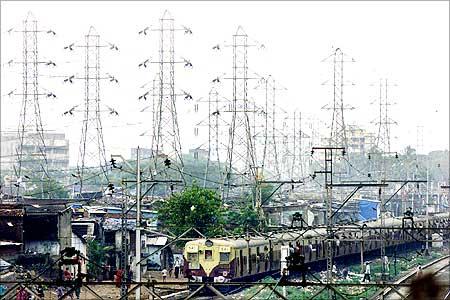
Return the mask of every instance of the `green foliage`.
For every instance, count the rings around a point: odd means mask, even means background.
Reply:
[[[210,236],[218,234],[222,232],[222,227],[224,223],[221,201],[218,195],[215,191],[199,187],[195,184],[191,187],[187,188],[182,192],[173,194],[167,201],[162,204],[158,211],[158,217],[162,224],[174,233],[178,235],[192,227],[196,228],[206,235]]]
[[[247,206],[243,208],[236,210],[229,210],[226,215],[226,223],[229,230],[236,234],[240,234],[245,233],[247,229],[252,228],[257,228],[260,226],[261,222],[257,212],[251,206]]]
[[[103,273],[102,267],[104,264],[108,256],[108,252],[114,248],[111,246],[103,246],[98,240],[92,240],[87,242],[87,255],[89,260],[87,266],[88,272],[95,277],[97,277]]]
[[[67,189],[59,182],[52,178],[48,179],[46,178],[42,179],[32,178],[32,182],[34,182],[31,189],[26,192],[25,196],[48,198],[69,198],[69,193]]]

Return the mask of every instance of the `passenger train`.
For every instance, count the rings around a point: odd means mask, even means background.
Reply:
[[[205,282],[252,281],[280,272],[281,267],[285,260],[285,250],[289,244],[299,248],[301,253],[305,258],[305,263],[313,268],[320,268],[326,265],[326,228],[322,227],[317,229],[311,228],[300,230],[294,229],[284,232],[269,233],[270,238],[259,237],[243,238],[222,238],[200,239],[187,242],[184,249],[184,275],[198,282]],[[332,245],[334,261],[346,261],[359,259],[362,245],[364,253],[377,253],[381,246],[380,221],[371,221],[361,222],[356,225],[349,225],[335,234]],[[424,242],[417,242],[424,239],[424,230],[419,229],[428,226],[425,217],[414,217],[414,224],[402,218],[392,217],[384,219],[384,231],[386,252],[395,248],[402,249],[420,247]],[[429,217],[430,236],[436,232],[444,234],[444,240],[449,238],[448,229],[450,225],[449,214],[442,213]],[[364,242],[361,243],[362,234]]]

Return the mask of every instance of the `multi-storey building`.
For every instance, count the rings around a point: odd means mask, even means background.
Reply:
[[[43,134],[43,138],[45,146],[45,151],[49,170],[50,169],[66,169],[69,164],[69,140],[65,138],[65,133],[51,133],[47,132]],[[20,145],[20,142],[16,134],[10,134],[6,135],[2,135],[1,139],[2,143],[1,148],[1,170],[12,170],[15,163],[16,163],[18,150]],[[35,133],[28,135],[24,140],[23,151],[24,158],[25,156],[34,154],[38,152],[35,145],[30,144],[26,141],[34,140],[33,136]]]

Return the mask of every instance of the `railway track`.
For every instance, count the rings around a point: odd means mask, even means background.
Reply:
[[[409,293],[409,287],[405,286],[400,287],[390,286],[376,293],[370,300],[376,300],[387,299],[391,300],[404,299],[408,299]],[[450,255],[446,255],[427,264],[422,267],[423,272],[428,272],[436,276],[440,276],[444,271],[447,276],[449,271]],[[395,280],[394,284],[400,284],[409,283],[415,278],[416,274],[416,270],[413,270],[396,281]]]

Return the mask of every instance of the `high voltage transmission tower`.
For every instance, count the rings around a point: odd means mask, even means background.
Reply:
[[[49,178],[48,171],[47,149],[45,143],[44,128],[42,122],[40,104],[40,97],[45,96],[48,98],[57,98],[54,94],[40,87],[39,78],[39,66],[43,64],[50,67],[57,66],[53,61],[41,61],[39,56],[38,37],[38,33],[46,33],[52,35],[56,35],[53,30],[38,30],[37,20],[30,11],[24,21],[22,29],[16,30],[12,27],[8,32],[21,33],[23,38],[22,51],[22,61],[9,60],[8,65],[17,64],[22,65],[22,91],[16,94],[15,89],[7,94],[10,96],[22,96],[18,130],[18,144],[15,151],[16,156],[14,169],[18,187],[17,193],[20,192],[22,176],[27,176],[26,173],[31,172],[42,172],[42,181],[45,177]]]
[[[108,179],[107,170],[107,162],[101,118],[101,113],[105,110],[101,110],[100,81],[105,79],[111,82],[118,83],[118,80],[107,72],[105,76],[101,74],[100,49],[106,47],[112,50],[118,51],[118,47],[112,43],[102,44],[100,41],[100,36],[92,26],[91,26],[87,35],[85,35],[85,40],[84,44],[77,45],[73,43],[63,48],[72,52],[76,48],[84,48],[84,76],[80,77],[75,75],[68,76],[63,82],[72,83],[76,79],[84,81],[84,103],[82,113],[83,113],[82,128],[77,165],[78,172],[77,176],[80,184],[79,189],[80,195],[83,190],[83,184],[85,180],[86,172],[87,167],[96,166],[106,179]],[[110,107],[106,106],[106,111],[113,115],[118,115],[117,111]],[[63,113],[65,115],[72,115],[78,105]]]
[[[205,170],[203,187],[206,187],[210,181],[218,180],[218,182],[223,182],[223,177],[224,151],[226,154],[226,141],[224,141],[223,137],[225,133],[223,129],[228,128],[229,124],[224,118],[224,113],[230,108],[228,108],[230,101],[220,96],[217,87],[213,86],[210,91],[207,100],[198,99],[194,105],[194,112],[198,114],[200,104],[204,102],[208,103],[207,117],[196,124],[194,128],[194,134],[196,139],[202,139],[198,143],[194,153],[194,158],[198,159],[198,151],[204,149],[207,142],[207,160]],[[200,135],[200,127],[206,127],[208,139],[206,143]],[[218,175],[217,180],[212,175],[214,173]]]
[[[232,81],[232,95],[230,111],[231,115],[231,120],[230,124],[227,156],[225,168],[224,185],[224,190],[223,199],[228,198],[231,187],[237,184],[236,179],[241,178],[240,186],[241,184],[240,195],[244,192],[244,184],[253,184],[256,186],[254,203],[255,207],[260,205],[260,201],[257,182],[260,174],[255,146],[255,127],[257,109],[255,103],[250,103],[248,84],[250,79],[260,79],[254,78],[248,76],[248,48],[256,45],[248,43],[248,36],[240,25],[234,34],[231,46],[233,50]]]
[[[265,78],[261,78],[264,85],[265,100],[264,113],[264,118],[265,122],[264,129],[265,137],[264,142],[262,164],[262,174],[265,179],[280,180],[282,173],[280,162],[281,162],[281,152],[282,150],[279,144],[283,136],[282,132],[279,125],[280,116],[280,109],[276,106],[278,90],[286,90],[285,88],[278,85],[273,77],[269,75]]]
[[[333,54],[326,59],[324,61],[331,57],[333,58],[333,101],[331,105],[326,105],[321,109],[331,110],[333,111],[332,115],[331,128],[329,143],[330,146],[339,147],[343,147],[347,149],[347,139],[345,122],[344,117],[344,110],[349,109],[353,109],[353,107],[345,106],[344,103],[344,62],[348,62],[344,60],[344,54],[340,48],[336,48]],[[354,62],[354,58],[349,61]]]
[[[294,111],[293,116],[293,144],[292,149],[293,159],[291,167],[291,174],[290,178],[301,178],[305,177],[305,174],[308,174],[306,163],[306,149],[310,149],[310,147],[306,147],[305,148],[306,144],[305,140],[312,138],[306,133],[303,125],[304,121],[302,118],[302,113],[299,111]]]
[[[388,91],[390,86],[397,86],[394,84],[388,83],[388,79],[380,79],[379,82],[378,112],[378,118],[371,122],[377,126],[376,147],[380,150],[384,152],[391,152],[391,125],[398,123],[390,117],[389,106],[393,105],[388,96]]]
[[[153,32],[159,32],[159,45],[158,50],[159,56],[158,60],[153,60],[148,58],[139,64],[139,67],[147,68],[149,64],[158,64],[158,78],[155,80],[152,93],[153,97],[153,117],[152,140],[152,149],[153,163],[156,170],[159,164],[158,157],[164,156],[175,161],[180,169],[183,170],[183,161],[181,143],[177,112],[176,96],[183,96],[185,100],[192,100],[192,96],[186,92],[177,93],[175,86],[175,65],[181,63],[188,69],[192,68],[192,63],[188,60],[183,58],[180,60],[175,60],[175,31],[182,31],[186,34],[192,34],[192,31],[186,27],[175,27],[173,18],[170,13],[166,10],[160,19],[158,26],[149,26],[140,31],[139,34],[146,36]],[[145,98],[150,93],[147,92],[139,98]]]

